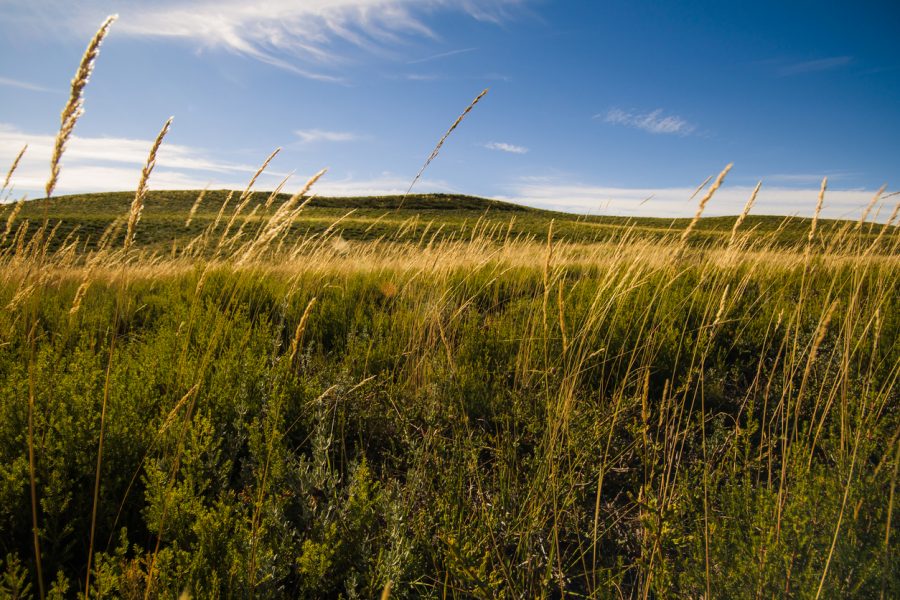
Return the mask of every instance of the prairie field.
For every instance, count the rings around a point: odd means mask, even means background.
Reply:
[[[128,196],[113,194],[37,201],[5,207],[6,233],[0,258],[0,475],[3,588],[12,597],[34,596],[42,584],[48,596],[145,597],[374,597],[388,589],[392,597],[896,597],[900,589],[895,499],[900,450],[899,233],[892,224],[764,218],[652,221],[574,217],[468,198],[413,196],[402,209],[387,200],[313,200],[248,192],[206,194],[153,192],[127,245]]]
[[[900,507],[896,507],[900,452],[900,203],[886,219],[878,210],[893,194],[881,189],[856,219],[819,218],[830,196],[823,180],[812,218],[755,215],[758,186],[735,217],[703,217],[732,166],[696,189],[697,215],[678,219],[575,215],[452,193],[338,198],[314,196],[322,170],[289,194],[294,181],[266,191],[256,181],[278,151],[269,156],[243,190],[148,190],[157,155],[172,121],[158,133],[134,191],[56,196],[63,156],[83,108],[83,94],[112,15],[89,43],[64,107],[44,191],[33,201],[14,191],[18,153],[0,193],[0,598],[143,598],[900,598]],[[409,187],[413,186],[485,89],[448,129]],[[622,112],[617,121],[649,123]],[[528,149],[494,143],[517,155]]]

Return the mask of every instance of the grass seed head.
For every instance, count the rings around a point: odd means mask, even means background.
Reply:
[[[61,113],[60,128],[55,139],[50,168],[50,175],[45,186],[45,196],[49,198],[52,194],[56,186],[60,171],[60,162],[67,143],[73,132],[77,122],[83,113],[83,93],[93,71],[96,59],[99,54],[100,47],[112,24],[119,15],[109,15],[89,43],[71,85],[70,96]]]

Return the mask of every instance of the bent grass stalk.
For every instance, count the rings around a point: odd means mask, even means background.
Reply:
[[[140,219],[142,213],[147,192],[147,188],[150,176],[155,166],[158,151],[173,121],[173,117],[169,117],[157,136],[152,146],[146,162],[143,168],[135,196],[132,202],[127,223],[126,235],[124,243],[124,249],[128,250],[134,241],[135,235],[135,229]]]
[[[733,163],[729,163],[717,177],[713,184],[706,194],[700,200],[696,214],[681,235],[681,239],[682,243],[686,240],[700,219],[707,204],[722,184],[726,176],[733,166]]]
[[[114,21],[118,18],[118,14],[108,16],[89,43],[87,47],[75,76],[72,81],[69,99],[61,113],[59,130],[55,139],[50,165],[50,175],[45,186],[45,196],[49,198],[55,189],[61,169],[60,162],[68,141],[72,134],[79,118],[83,115],[84,109],[83,93],[93,71],[97,57],[102,43]]]
[[[488,93],[489,87],[480,92],[453,123],[440,139],[431,153],[412,181],[406,192],[404,193],[398,206],[398,211],[403,205],[405,200],[430,164],[438,155],[440,150],[447,139],[450,135],[461,123],[468,114],[481,100],[487,93]]]
[[[6,190],[10,182],[12,176],[15,172],[18,166],[20,161],[28,148],[28,144],[25,144],[13,161],[6,175],[2,186],[0,186],[0,193]]]

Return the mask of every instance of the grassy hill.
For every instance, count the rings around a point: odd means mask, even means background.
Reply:
[[[371,240],[387,238],[397,241],[418,241],[425,235],[439,239],[469,237],[476,231],[505,237],[545,239],[552,220],[554,240],[584,243],[617,238],[627,232],[638,237],[658,238],[683,230],[691,219],[580,215],[532,208],[502,201],[463,195],[437,194],[420,194],[407,196],[351,197],[315,197],[294,223],[291,235],[322,233],[333,226],[343,238],[350,240]],[[214,222],[222,211],[221,219],[226,222],[232,219],[241,191],[211,190],[204,195],[189,226],[184,225],[200,192],[195,190],[149,191],[135,241],[142,247],[166,247],[193,238]],[[77,235],[90,246],[114,220],[128,214],[134,192],[111,192],[62,196],[25,202],[17,217],[20,221],[29,219],[31,233],[47,218],[58,226],[56,239]],[[741,230],[754,232],[776,245],[790,245],[805,238],[809,230],[810,218],[749,215]],[[235,219],[234,228],[262,223],[291,195],[254,192]],[[702,244],[729,237],[735,216],[702,218],[691,237],[694,243]],[[818,226],[824,236],[843,226],[846,221],[820,220]],[[13,207],[0,207],[0,219],[6,219]],[[879,227],[870,225],[866,237],[876,235]]]

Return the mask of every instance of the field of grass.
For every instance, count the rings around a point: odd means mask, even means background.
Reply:
[[[123,247],[130,196],[109,194],[24,203],[11,223],[0,257],[0,538],[4,591],[104,597],[297,597],[374,597],[391,581],[393,597],[895,597],[900,591],[895,495],[900,451],[900,290],[897,228],[889,225],[773,219],[748,217],[732,235],[733,219],[704,219],[685,237],[686,221],[605,219],[546,213],[472,198],[410,197],[398,212],[395,199],[321,199],[285,221],[292,199],[255,194],[234,219],[237,193],[218,219],[225,193],[208,193],[186,228],[196,193],[150,193],[129,249]]]
[[[833,221],[810,219],[746,216],[699,218],[728,169],[703,193],[696,219],[633,219],[552,213],[479,198],[440,195],[311,199],[312,180],[294,195],[244,192],[147,192],[146,185],[169,122],[156,139],[136,192],[52,197],[63,150],[81,112],[81,95],[111,16],[88,47],[62,116],[44,200],[10,203],[0,209],[0,598],[840,598],[900,598],[900,545],[896,501],[900,451],[900,231],[893,222]]]

